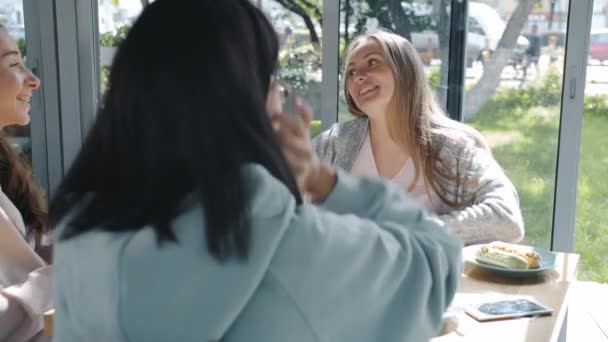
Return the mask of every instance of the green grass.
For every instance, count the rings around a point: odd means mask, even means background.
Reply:
[[[549,247],[551,233],[559,119],[559,106],[535,107],[516,106],[508,102],[509,98],[497,96],[487,104],[470,124],[492,140],[496,141],[492,148],[494,156],[518,189],[526,230],[526,236],[523,243],[545,248]],[[608,116],[586,115],[583,122],[576,215],[574,251],[581,254],[579,279],[603,282],[608,282],[608,176],[608,154],[601,148],[608,145]]]
[[[604,148],[608,145],[608,116],[601,117],[593,116],[585,116],[583,120],[581,151],[577,195],[574,251],[581,253],[582,261],[580,279],[586,279],[608,283],[608,278],[608,154]]]

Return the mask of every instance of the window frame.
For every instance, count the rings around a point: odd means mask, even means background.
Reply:
[[[28,50],[28,65],[38,70],[43,86],[33,106],[32,119],[32,153],[35,174],[49,191],[54,189],[74,158],[89,126],[93,122],[99,99],[99,74],[97,14],[97,0],[61,0],[49,1],[23,0]],[[581,121],[583,108],[584,84],[586,65],[593,0],[576,0],[576,7],[571,0],[569,13],[563,95],[560,120],[552,234],[552,250],[571,251],[573,237]],[[338,121],[340,1],[324,0],[323,5],[322,57],[322,94],[320,115],[323,131]],[[464,80],[464,50],[461,57],[454,58],[455,54],[451,50],[449,75],[460,69],[461,75],[449,82],[448,97],[449,111],[458,119],[461,115]],[[452,0],[452,24],[465,21],[458,31],[464,34],[459,38],[451,32],[450,47],[460,42],[463,51],[466,46],[467,21],[466,10],[467,0]]]

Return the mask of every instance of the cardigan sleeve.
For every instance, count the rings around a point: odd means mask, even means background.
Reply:
[[[331,128],[319,134],[312,139],[312,145],[313,149],[319,158],[323,161],[333,163],[333,155],[331,152],[330,143],[331,145]]]
[[[28,322],[20,327],[18,336],[30,337],[42,328],[42,314],[52,307],[52,296],[50,276],[51,268],[40,258],[26,241],[8,217],[5,211],[0,206],[0,295],[13,302],[21,305],[28,317]]]
[[[457,189],[461,198],[463,196],[468,197],[469,204],[459,210],[455,210],[439,216],[448,230],[461,238],[466,245],[489,242],[496,240],[508,242],[520,242],[524,236],[524,226],[519,204],[518,194],[514,186],[505,174],[490,152],[482,148],[470,145],[462,149],[459,155],[451,156],[452,161],[457,161],[456,168],[460,174],[465,176],[465,181],[461,189]]]

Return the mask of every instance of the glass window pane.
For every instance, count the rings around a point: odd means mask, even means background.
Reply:
[[[103,94],[107,85],[109,69],[117,47],[124,38],[130,27],[141,11],[142,6],[153,1],[145,0],[98,0],[98,16],[99,38],[99,56],[101,91]]]
[[[265,13],[275,27],[280,40],[279,62],[280,62],[279,78],[294,89],[298,95],[303,97],[311,106],[316,117],[311,126],[311,135],[314,136],[319,133],[320,128],[321,100],[322,62],[321,54],[322,32],[322,22],[323,0],[312,0],[304,2],[265,0],[252,0],[253,3]]]
[[[484,34],[469,32],[467,39],[473,48],[467,48],[467,59],[475,61],[467,68],[464,113],[465,122],[480,130],[492,148],[495,157],[517,189],[525,225],[526,235],[522,243],[545,248],[550,248],[556,168],[557,142],[559,130],[565,36],[567,25],[568,0],[549,2],[496,0],[483,3],[471,1],[469,5],[469,16],[475,18]],[[504,50],[497,46],[503,35],[513,38],[503,41]]]
[[[408,39],[418,51],[425,64],[425,70],[430,84],[440,104],[445,107],[447,99],[448,56],[450,32],[450,0],[442,0],[430,2],[425,0],[402,1],[400,7],[393,6],[395,1],[385,0],[341,0],[340,29],[339,111],[338,119],[340,122],[349,120],[353,118],[347,107],[343,92],[343,62],[345,49],[350,41],[358,35],[379,29],[387,29]]]
[[[282,82],[291,86],[298,95],[306,99],[313,109],[316,116],[320,115],[321,105],[321,64],[322,19],[322,0],[308,0],[305,7],[298,3],[290,3],[284,6],[282,1],[268,0],[250,0],[266,14],[276,29],[280,42],[279,60],[280,64],[279,76]],[[109,70],[116,48],[125,36],[128,30],[146,3],[150,3],[154,0],[99,0],[99,23],[100,65],[102,94],[105,89]],[[320,128],[320,124],[317,120],[312,122],[312,134],[316,135]]]
[[[604,9],[605,1],[595,0],[591,32],[591,36],[599,39],[590,39],[589,54],[589,60],[587,70],[580,152],[574,242],[574,251],[581,255],[580,269],[578,276],[579,280],[608,283],[608,182],[605,174],[608,169],[608,153],[604,150],[608,143],[608,71],[608,65],[603,65],[608,58],[608,24],[608,14]]]
[[[7,28],[10,35],[15,39],[24,59],[27,60],[27,55],[25,39],[25,29],[23,9],[23,0],[4,0],[0,2],[0,23]],[[23,154],[27,160],[31,162],[31,142],[30,125],[25,126],[11,125],[3,129],[5,135],[15,148],[19,149]]]

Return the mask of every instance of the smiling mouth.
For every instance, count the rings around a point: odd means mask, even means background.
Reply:
[[[32,98],[29,96],[18,96],[17,99],[18,101],[23,103],[30,104],[30,100]]]
[[[377,89],[379,87],[375,85],[368,85],[370,86],[363,87],[359,92],[359,96],[363,96]]]

